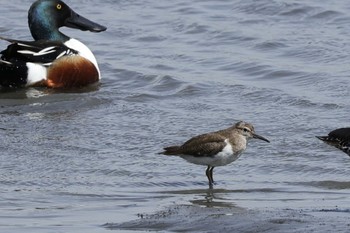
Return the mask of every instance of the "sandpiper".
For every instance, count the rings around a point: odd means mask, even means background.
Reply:
[[[207,166],[206,172],[209,182],[209,187],[211,188],[214,182],[213,177],[213,169],[218,166],[223,166],[231,163],[239,158],[241,154],[246,148],[248,140],[252,138],[260,139],[264,141],[269,142],[266,138],[260,136],[255,133],[254,128],[252,124],[241,121],[226,129],[221,130],[196,136],[187,141],[182,146],[173,146],[167,147],[159,154],[172,155],[177,155],[191,163]]]
[[[350,155],[350,128],[341,128],[334,130],[329,133],[328,136],[316,136],[316,137],[330,145],[331,145],[341,150],[347,154]]]

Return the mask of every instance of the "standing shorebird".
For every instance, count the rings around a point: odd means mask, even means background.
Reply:
[[[329,133],[328,136],[315,136],[319,139],[325,142],[330,145],[331,145],[341,150],[350,156],[350,128],[341,128],[334,130]]]
[[[248,140],[252,138],[260,139],[264,141],[269,142],[266,138],[260,136],[255,133],[253,125],[242,121],[241,121],[226,129],[221,130],[196,136],[187,141],[182,146],[172,146],[164,148],[164,151],[159,154],[168,155],[177,155],[191,163],[207,166],[206,173],[209,181],[209,185],[211,188],[214,182],[213,177],[213,169],[218,166],[223,166],[231,163],[239,158],[241,154],[246,148]]]

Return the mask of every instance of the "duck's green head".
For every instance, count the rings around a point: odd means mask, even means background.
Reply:
[[[64,26],[79,29],[84,31],[99,32],[104,31],[108,28],[93,22],[81,16],[75,12],[67,5],[64,2],[56,0],[38,0],[33,3],[29,10],[28,19],[29,27],[32,35],[35,40],[59,40],[64,41],[70,38],[58,30],[59,28]]]

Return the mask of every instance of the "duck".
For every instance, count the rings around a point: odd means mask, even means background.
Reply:
[[[339,128],[332,131],[326,136],[315,136],[319,139],[332,146],[339,149],[345,153],[350,156],[350,127],[346,127],[344,128]]]
[[[37,0],[31,6],[28,13],[28,21],[30,32],[35,41],[25,41],[5,38],[1,36],[0,39],[10,43],[6,49],[0,52],[0,86],[5,87],[30,87],[41,86],[51,88],[60,88],[81,87],[97,83],[101,78],[100,71],[95,57],[89,48],[77,39],[71,38],[64,34],[59,29],[63,26],[84,31],[97,32],[105,31],[107,28],[84,17],[78,14],[62,1],[54,0]]]

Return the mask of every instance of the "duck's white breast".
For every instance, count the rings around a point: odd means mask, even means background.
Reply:
[[[95,66],[97,70],[99,75],[99,80],[100,78],[100,71],[98,66],[97,61],[95,57],[89,48],[81,42],[75,39],[71,38],[71,39],[65,42],[64,44],[68,47],[74,50],[78,51],[79,55],[83,57],[92,62]]]

